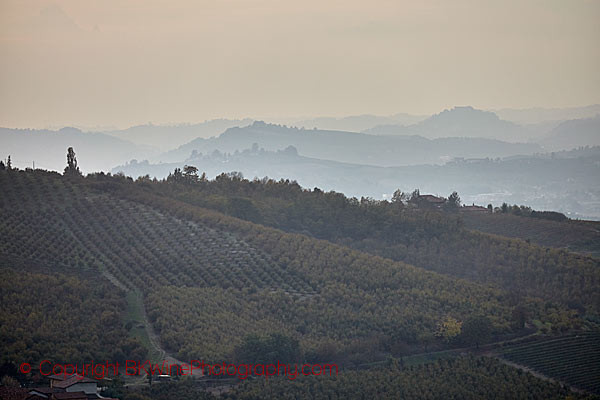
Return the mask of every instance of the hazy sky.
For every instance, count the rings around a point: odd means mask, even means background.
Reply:
[[[430,114],[455,105],[471,105],[481,108],[523,107],[559,107],[600,103],[600,0],[501,0],[393,1],[261,0],[0,0],[0,127],[34,127],[68,125],[107,125],[126,126],[139,123],[195,122],[218,117],[289,117],[293,116],[408,113]]]

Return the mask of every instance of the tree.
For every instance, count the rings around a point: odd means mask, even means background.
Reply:
[[[183,171],[183,175],[187,183],[194,183],[198,182],[198,168],[194,166],[190,165],[185,165]]]
[[[183,181],[184,177],[182,172],[180,168],[175,168],[173,172],[169,174],[169,176],[167,178],[167,182],[171,182],[178,183]]]
[[[2,171],[6,169],[6,167],[3,161],[0,160],[0,171]]]
[[[523,329],[528,318],[528,312],[526,307],[522,305],[517,305],[512,311],[512,320],[515,328],[519,329]]]
[[[398,189],[393,193],[392,200],[391,198],[392,203],[396,203],[401,204],[403,200],[407,197],[400,189]]]
[[[484,343],[491,337],[492,329],[492,324],[488,317],[484,316],[475,316],[468,319],[463,323],[461,331],[461,339],[466,343],[471,345],[474,344],[479,348],[480,343]]]
[[[420,196],[420,190],[417,188],[411,193],[409,201],[413,202],[417,202]]]
[[[6,169],[10,171],[11,169],[12,171],[12,164],[11,157],[9,154],[7,160],[6,165]]]
[[[448,316],[445,320],[440,322],[437,327],[436,336],[440,337],[448,343],[452,342],[454,339],[460,335],[462,326],[462,322],[459,321],[452,317]]]
[[[508,211],[508,204],[504,202],[501,207],[501,212],[503,213],[507,213]]]
[[[456,191],[453,191],[448,197],[445,204],[446,208],[450,210],[456,210],[459,206],[460,208],[461,201],[460,197]]]
[[[425,352],[429,351],[428,350],[429,345],[433,343],[435,340],[435,335],[428,331],[426,331],[418,335],[417,340],[418,340],[420,344],[424,346]]]
[[[74,147],[69,147],[67,151],[67,165],[64,170],[64,174],[81,175],[81,173],[77,164],[77,161],[75,152],[73,148]]]

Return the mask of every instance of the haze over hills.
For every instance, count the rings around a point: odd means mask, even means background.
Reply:
[[[366,114],[339,118],[331,117],[320,117],[305,119],[281,121],[286,124],[311,129],[315,128],[323,130],[336,130],[356,132],[364,131],[380,125],[392,124],[403,125],[410,125],[424,120],[427,116],[412,115],[405,113],[399,113],[388,116],[381,116]]]
[[[241,126],[248,125],[254,121],[250,119],[216,119],[194,124],[162,125],[156,125],[150,124],[134,126],[123,130],[113,130],[102,132],[106,134],[130,141],[137,144],[151,146],[163,151],[173,149],[196,138],[207,138],[218,135],[227,129],[236,126]]]
[[[550,150],[556,150],[563,149],[568,146],[576,147],[579,146],[595,146],[600,145],[600,113],[594,117],[590,118],[564,121],[549,132],[540,142],[544,146]]]
[[[32,167],[34,161],[37,168],[60,171],[65,168],[65,156],[67,147],[74,147],[81,161],[80,168],[85,173],[111,169],[114,165],[122,163],[133,158],[147,158],[158,152],[148,146],[139,145],[102,133],[87,133],[75,128],[66,127],[56,131],[0,128],[0,148],[2,152],[2,159],[10,155],[14,166],[21,168]]]
[[[578,107],[552,108],[540,108],[542,107],[524,109],[506,108],[494,110],[489,110],[496,113],[502,119],[525,125],[536,124],[553,121],[560,121],[576,119],[583,119],[593,117],[600,113],[600,104],[595,104],[591,105]]]
[[[514,123],[500,119],[494,112],[478,110],[470,106],[447,109],[420,122],[407,126],[396,124],[379,125],[364,132],[381,135],[418,135],[430,138],[453,137],[489,138],[513,142],[523,142],[531,137],[532,132],[528,129]]]
[[[174,150],[153,158],[154,161],[165,162],[175,162],[188,158],[193,151],[209,153],[215,150],[226,152],[249,148],[255,143],[267,150],[278,150],[291,145],[297,148],[299,152],[305,156],[350,163],[384,166],[393,166],[430,163],[435,164],[443,163],[455,157],[473,158],[484,157],[501,157],[518,154],[531,154],[542,150],[539,145],[522,143],[514,144],[492,139],[476,138],[439,138],[433,140],[418,136],[379,136],[352,132],[299,129],[259,122],[255,122],[251,125],[241,128],[232,128],[215,138],[205,139],[199,138]]]
[[[345,163],[302,156],[292,145],[284,150],[268,151],[256,147],[227,155],[215,150],[207,154],[198,153],[184,161],[173,163],[154,164],[136,161],[113,168],[113,173],[122,172],[126,175],[136,178],[147,174],[160,179],[165,178],[176,168],[192,165],[212,178],[224,172],[239,171],[249,179],[267,177],[275,179],[293,179],[306,188],[318,187],[327,191],[332,190],[356,197],[369,196],[378,199],[390,198],[395,189],[409,192],[418,187],[423,193],[447,195],[456,189],[465,203],[492,204],[498,206],[504,202],[528,205],[536,209],[562,211],[573,217],[584,217],[600,219],[600,189],[597,183],[597,177],[600,173],[600,147],[557,153],[553,156],[545,155],[511,157],[503,159],[458,160],[442,165],[424,165],[397,167],[382,167]]]
[[[298,180],[302,185],[339,191],[351,196],[368,196],[379,199],[389,196],[396,189],[411,190],[417,187],[424,191],[444,195],[458,189],[464,201],[482,204],[507,202],[531,205],[538,209],[553,209],[567,213],[572,216],[598,218],[598,186],[594,178],[599,174],[595,167],[597,148],[549,155],[541,153],[579,146],[599,144],[600,117],[541,124],[526,127],[501,119],[494,113],[469,107],[454,107],[409,126],[381,125],[362,133],[336,130],[306,129],[257,122],[241,127],[252,120],[213,120],[202,123],[167,126],[144,125],[100,133],[86,132],[73,128],[65,128],[58,131],[0,129],[0,140],[3,157],[11,155],[14,166],[23,168],[32,166],[34,160],[38,168],[61,171],[65,166],[64,155],[67,147],[75,147],[82,172],[105,171],[124,172],[135,177],[148,174],[162,179],[177,167],[193,164],[213,177],[223,172],[240,171],[247,177],[269,177]],[[362,127],[383,121],[398,121],[418,118],[404,113],[388,117],[366,115],[343,118],[317,118],[303,122],[340,127],[347,126]],[[532,143],[511,143],[496,139],[500,137],[524,141],[533,137],[538,138]],[[191,137],[195,139],[175,148],[181,141]],[[570,159],[549,161],[552,157]],[[156,148],[168,151],[161,154]],[[559,192],[552,185],[562,187]]]

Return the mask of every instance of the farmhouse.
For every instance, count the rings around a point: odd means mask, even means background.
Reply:
[[[434,196],[434,195],[427,194],[425,195],[420,195],[417,199],[417,203],[419,207],[430,208],[440,208],[445,204],[446,200],[445,198],[441,197]]]

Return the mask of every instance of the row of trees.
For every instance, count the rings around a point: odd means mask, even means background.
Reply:
[[[544,381],[529,374],[503,364],[497,360],[485,357],[480,358],[467,357],[440,361],[413,367],[399,368],[397,363],[392,362],[392,367],[358,371],[345,371],[334,377],[324,376],[303,376],[293,380],[282,378],[261,379],[243,384],[224,397],[231,400],[245,400],[267,398],[290,399],[468,399],[492,398],[497,399],[548,399],[585,398],[585,395],[579,395],[568,390],[557,383]]]
[[[396,206],[401,200],[392,202],[347,198],[339,193],[302,189],[297,183],[283,180],[277,181],[267,179],[248,181],[237,175],[222,174],[214,180],[195,185],[176,185],[167,181],[142,183],[138,186],[146,192],[180,200],[192,205],[210,208],[239,218],[288,231],[301,233],[435,271],[488,284],[495,284],[509,291],[567,304],[575,302],[587,312],[597,313],[600,296],[595,289],[600,284],[599,261],[556,249],[549,250],[529,243],[472,232],[464,228],[461,216],[450,213],[441,213]],[[460,204],[459,195],[452,194],[449,201],[456,205]],[[421,196],[416,190],[409,197],[409,202]],[[407,198],[402,193],[395,193],[398,199]]]

